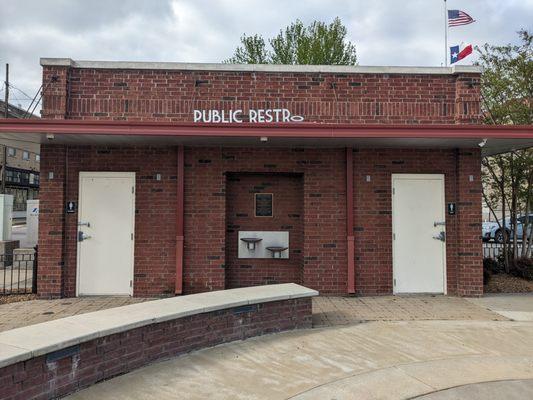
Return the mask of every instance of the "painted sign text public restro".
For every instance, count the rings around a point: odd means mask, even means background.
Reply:
[[[304,120],[303,116],[294,115],[287,109],[250,109],[246,118],[242,109],[232,110],[194,110],[193,117],[193,122],[214,123],[241,123],[245,122],[256,123],[296,122],[300,122]]]

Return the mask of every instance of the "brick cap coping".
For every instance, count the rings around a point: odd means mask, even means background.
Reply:
[[[268,64],[242,64],[208,63],[164,62],[115,61],[73,60],[69,58],[40,58],[40,66],[56,66],[86,69],[111,69],[164,70],[203,71],[226,72],[256,72],[287,73],[344,73],[375,74],[423,74],[450,75],[464,73],[480,74],[482,71],[481,67],[470,65],[459,65],[448,67],[426,67],[404,66],[353,66],[331,65],[290,65]]]
[[[98,311],[64,318],[19,328],[0,333],[0,368],[72,346],[94,339],[126,331],[148,325],[203,313],[256,304],[317,296],[317,291],[292,283],[285,284],[258,286],[209,292],[157,300]]]

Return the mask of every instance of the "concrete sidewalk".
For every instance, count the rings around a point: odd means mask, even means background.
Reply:
[[[452,388],[479,383],[504,380],[533,380],[533,322],[492,321],[404,321],[398,322],[372,322],[340,327],[305,330],[266,336],[207,349],[146,367],[99,384],[72,395],[70,399],[98,399],[102,398],[125,399],[299,399],[341,400],[356,399],[407,399]],[[533,398],[532,387],[527,385],[522,388],[522,398]],[[483,399],[499,399],[500,392]],[[453,399],[440,393],[438,399]]]
[[[487,295],[481,298],[466,299],[471,303],[509,319],[517,321],[533,321],[533,293],[528,293],[526,294],[495,294]]]
[[[533,380],[506,380],[502,381],[497,381],[480,383],[461,386],[436,392],[416,398],[422,400],[486,400],[492,398],[510,400],[521,400],[533,398]]]

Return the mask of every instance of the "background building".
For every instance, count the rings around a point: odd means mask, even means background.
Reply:
[[[6,170],[0,174],[0,188],[4,189],[6,194],[12,194],[14,197],[13,204],[14,218],[17,219],[25,218],[26,204],[26,200],[38,199],[39,190],[40,152],[40,144],[28,141],[0,138],[0,167]],[[26,111],[13,105],[9,104],[8,112],[9,118],[15,118],[19,119],[28,118],[34,119],[39,118],[33,115],[27,116]],[[5,102],[0,100],[0,118],[5,118]]]

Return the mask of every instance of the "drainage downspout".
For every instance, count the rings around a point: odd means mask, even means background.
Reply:
[[[182,294],[183,286],[183,263],[184,241],[184,150],[183,145],[177,146],[177,208],[176,231],[176,267],[175,294],[177,295]]]
[[[348,294],[355,294],[355,247],[353,230],[354,221],[353,194],[354,196],[353,187],[353,148],[346,148],[346,191],[347,219],[346,223],[347,229],[347,280],[348,278],[347,287]]]

